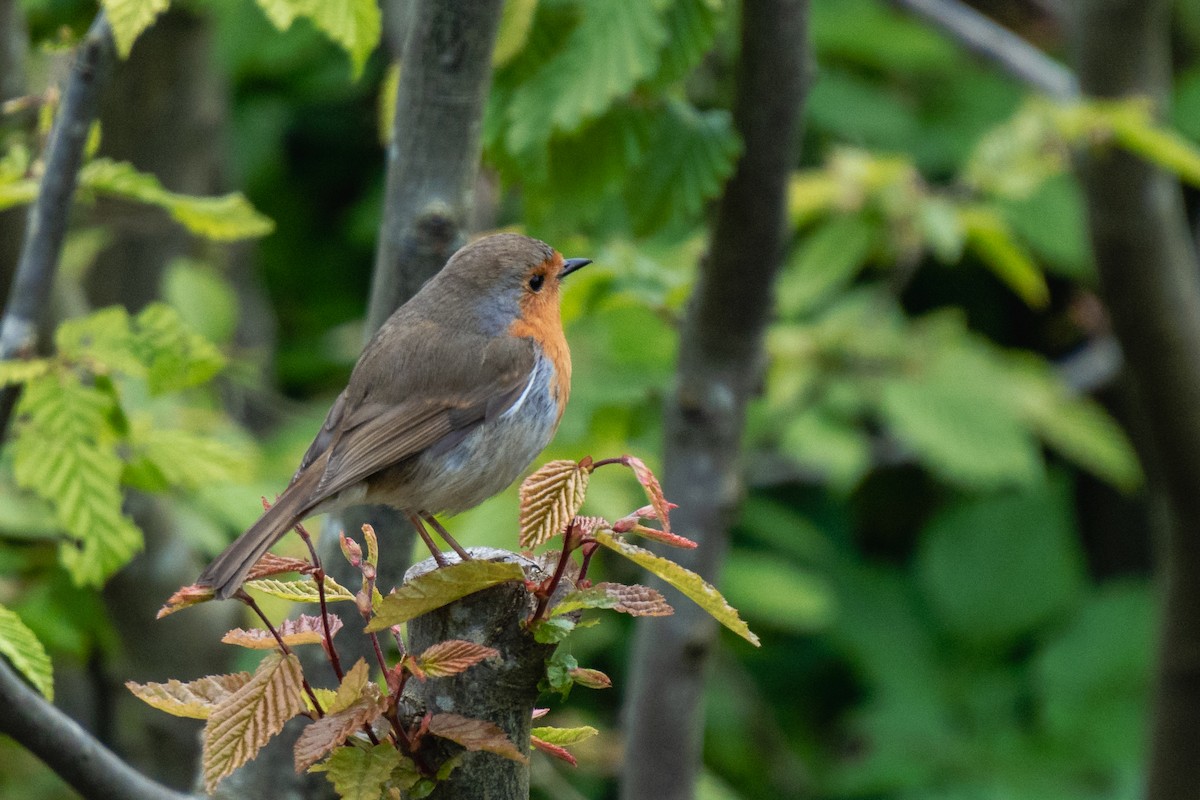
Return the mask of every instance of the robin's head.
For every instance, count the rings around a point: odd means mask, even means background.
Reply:
[[[567,259],[544,242],[516,233],[502,233],[484,237],[464,247],[452,256],[439,277],[462,287],[471,297],[477,313],[497,332],[508,329],[515,320],[523,320],[535,325],[560,325],[558,308],[561,282],[568,275],[591,262],[587,259]]]

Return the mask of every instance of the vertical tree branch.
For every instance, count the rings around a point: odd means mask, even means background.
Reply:
[[[745,150],[720,202],[709,256],[705,260],[683,326],[676,388],[666,411],[665,490],[680,506],[673,516],[676,526],[698,540],[700,548],[686,552],[677,560],[711,580],[717,575],[727,547],[728,528],[741,494],[739,453],[746,406],[759,381],[762,357],[761,341],[773,306],[773,288],[785,247],[785,185],[796,158],[807,79],[807,3],[803,0],[745,0],[742,7],[742,30],[734,116]],[[690,798],[699,764],[702,724],[701,698],[707,664],[715,639],[715,625],[691,603],[676,596],[674,617],[639,620],[634,644],[631,691],[625,705],[629,732],[621,795],[628,800]]]
[[[35,345],[38,322],[47,305],[65,236],[78,174],[89,129],[96,116],[100,91],[104,84],[115,54],[111,31],[102,10],[96,17],[79,48],[50,137],[45,158],[45,168],[36,200],[28,213],[24,242],[4,316],[0,322],[0,361],[32,352]],[[0,395],[0,444],[4,441],[18,390],[8,386]]]
[[[1079,167],[1085,190],[1091,238],[1102,290],[1136,390],[1149,441],[1143,452],[1152,481],[1163,491],[1169,512],[1159,558],[1164,579],[1164,610],[1153,713],[1147,799],[1180,800],[1195,798],[1200,784],[1200,764],[1195,757],[1195,732],[1200,729],[1200,491],[1200,290],[1200,270],[1186,221],[1178,180],[1136,157],[1112,148],[1081,153]],[[1148,95],[1162,105],[1170,88],[1170,3],[1166,0],[1087,0],[1078,4],[1075,34],[1079,77],[1085,94],[1101,97]]]

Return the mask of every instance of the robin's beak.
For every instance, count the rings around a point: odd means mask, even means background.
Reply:
[[[591,263],[592,259],[582,258],[565,259],[563,268],[559,275],[560,279],[565,277],[574,272]]]

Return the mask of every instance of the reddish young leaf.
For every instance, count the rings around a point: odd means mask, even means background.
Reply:
[[[531,745],[535,748],[553,757],[564,761],[573,767],[577,767],[577,761],[573,755],[563,747],[549,743],[535,736],[531,736]]]
[[[555,460],[547,463],[527,478],[520,487],[520,546],[524,549],[532,549],[565,530],[583,503],[590,476],[589,470],[580,462],[565,460]]]
[[[166,683],[152,683],[141,684],[131,681],[126,682],[126,687],[136,696],[153,707],[175,716],[199,719],[207,719],[220,702],[250,681],[252,676],[247,672],[205,677],[189,682],[171,680]]]
[[[532,711],[531,719],[538,719],[545,716],[549,713],[550,709],[546,708],[534,708]]]
[[[296,558],[279,556],[272,553],[266,553],[252,566],[245,580],[254,580],[293,572],[301,574],[310,574],[316,570],[315,566],[306,560]]]
[[[698,546],[696,542],[685,537],[672,533],[647,527],[640,524],[635,524],[625,533],[630,533],[662,543],[666,545],[683,549],[694,549]]]
[[[417,657],[420,668],[428,677],[444,677],[457,674],[486,659],[500,655],[498,650],[465,640],[447,640],[431,646]]]
[[[612,681],[607,675],[598,670],[587,668],[576,667],[567,672],[575,683],[586,688],[595,689],[603,689],[612,687]]]
[[[303,772],[365,725],[369,725],[383,714],[385,705],[382,695],[375,684],[369,683],[364,686],[360,698],[341,711],[328,714],[306,727],[296,742],[294,750],[294,760],[297,773]]]
[[[633,456],[626,455],[622,457],[622,462],[628,465],[644,488],[647,496],[665,532],[670,533],[669,513],[671,505],[666,499],[660,484],[658,480],[644,462]]]
[[[303,644],[322,644],[324,639],[324,629],[319,616],[301,615],[295,618],[286,619],[279,627],[280,636],[287,645],[292,646]],[[232,644],[252,649],[274,649],[278,644],[269,630],[257,628],[245,629],[238,628],[230,631],[221,638],[222,643]],[[341,618],[329,613],[328,620],[330,636],[334,636],[342,626]]]
[[[495,724],[486,720],[474,719],[451,713],[434,714],[429,720],[428,730],[435,735],[455,742],[471,751],[487,751],[521,763],[528,763],[528,757],[519,751],[505,732]]]
[[[211,794],[220,780],[254,757],[264,744],[284,727],[288,720],[304,711],[302,692],[303,677],[299,661],[295,655],[283,655],[277,652],[268,654],[248,682],[221,701],[209,716],[203,734],[203,769],[206,791]]]
[[[190,585],[181,588],[174,593],[157,613],[156,618],[160,619],[181,609],[211,600],[215,595],[214,589],[208,586]]]

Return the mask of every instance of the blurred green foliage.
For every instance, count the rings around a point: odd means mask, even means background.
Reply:
[[[1084,515],[1082,496],[1112,504],[1117,491],[1138,497],[1142,472],[1126,436],[1098,401],[1065,384],[1054,364],[1104,333],[1079,310],[1095,300],[1080,187],[1068,170],[1069,149],[1082,141],[1131,149],[1195,181],[1200,123],[1200,19],[1182,3],[1176,30],[1181,49],[1168,133],[1140,105],[1053,107],[882,0],[812,0],[814,69],[801,154],[791,186],[788,254],[767,347],[763,396],[753,407],[746,442],[747,494],[721,585],[765,643],[760,652],[730,639],[712,671],[701,798],[1125,799],[1139,796],[1155,615],[1153,589],[1141,564],[1106,561],[1097,537],[1145,540],[1147,529],[1111,529],[1103,511]],[[597,262],[570,280],[563,307],[575,364],[572,402],[545,459],[636,453],[659,469],[662,400],[671,389],[679,319],[705,242],[705,219],[740,151],[731,114],[738,5],[721,0],[508,0],[484,125],[485,175],[500,187],[495,218]],[[243,0],[206,0],[188,6],[213,26],[214,67],[228,84],[232,182],[276,228],[255,247],[255,262],[277,315],[279,343],[272,366],[279,386],[296,401],[259,443],[264,457],[255,478],[236,487],[194,488],[178,503],[184,536],[209,553],[257,514],[257,498],[282,488],[356,356],[382,197],[383,157],[377,134],[388,65],[380,52],[352,64],[314,20],[300,18],[281,34],[257,5]],[[120,647],[95,594],[74,587],[40,543],[53,532],[44,505],[12,486],[7,460],[0,471],[0,595],[56,657],[80,660]],[[596,724],[605,733],[580,747],[577,772],[540,771],[538,796],[612,797],[620,764],[616,692],[574,694],[560,724]],[[180,262],[167,273],[162,293],[187,323],[231,354],[233,379],[246,380],[233,339],[239,290],[212,263]],[[609,621],[571,636],[568,655],[626,685],[627,626]],[[454,519],[453,530],[471,543],[511,546],[516,536],[516,489]],[[50,39],[60,24],[85,25],[93,6],[73,0],[28,0],[34,39]],[[586,510],[617,517],[639,500],[637,482],[604,476],[591,483]],[[0,775],[0,796],[35,797],[43,779],[21,767],[15,780]],[[1062,49],[1061,22],[1032,13],[1026,27],[1049,47]],[[598,563],[598,577],[628,578],[614,559]],[[84,230],[74,238],[83,273],[90,250]]]

